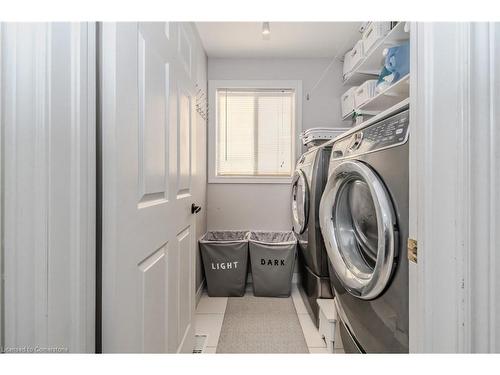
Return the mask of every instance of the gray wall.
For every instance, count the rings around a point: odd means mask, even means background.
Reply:
[[[306,95],[319,78],[331,60],[327,59],[218,59],[208,58],[208,80],[259,80],[301,80],[303,93],[302,104],[302,129],[320,126],[341,127],[346,126],[341,120],[340,95],[347,89],[342,86],[342,64],[336,61],[314,92],[311,93],[309,102],[305,99]],[[292,226],[290,216],[290,186],[286,184],[227,184],[214,183],[208,184],[207,197],[207,224],[209,230],[224,229],[245,229],[290,230]]]

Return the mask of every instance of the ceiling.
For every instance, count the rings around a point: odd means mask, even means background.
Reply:
[[[264,40],[262,34],[262,22],[195,22],[204,47],[209,57],[232,58],[323,58],[343,55],[361,36],[358,30],[361,24],[360,22],[270,22],[270,40]]]

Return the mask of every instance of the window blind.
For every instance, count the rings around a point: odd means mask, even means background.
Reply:
[[[294,90],[286,89],[218,89],[216,93],[217,111],[216,121],[217,125],[216,136],[216,170],[218,176],[290,176],[292,172],[292,154],[295,114],[294,110],[295,95]]]

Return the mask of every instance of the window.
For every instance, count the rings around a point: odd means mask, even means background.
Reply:
[[[293,172],[295,156],[296,123],[296,97],[297,93],[295,87],[239,87],[231,85],[226,87],[222,85],[211,90],[211,94],[215,97],[215,111],[214,122],[215,134],[212,151],[215,160],[213,164],[215,181],[208,182],[233,182],[237,179],[247,180],[242,182],[273,182],[288,182]]]

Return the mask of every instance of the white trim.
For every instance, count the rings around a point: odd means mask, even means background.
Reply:
[[[4,275],[3,268],[4,246],[3,237],[4,239],[3,218],[4,214],[3,207],[3,194],[4,190],[3,179],[3,173],[4,169],[3,160],[3,128],[2,107],[1,89],[3,86],[3,78],[2,74],[3,70],[3,61],[2,57],[3,53],[2,38],[3,23],[0,23],[0,348],[1,348],[5,348],[3,330],[4,322],[3,315],[4,307],[3,284]],[[0,353],[3,351],[0,349]]]
[[[274,184],[290,184],[293,177],[283,176],[285,177],[280,177],[272,176],[274,177],[260,176],[250,177],[215,176],[212,173],[209,177],[208,183],[219,183],[240,184],[259,183],[259,184],[263,183]]]
[[[192,354],[192,353],[194,346],[195,341],[195,337],[194,316],[193,318],[190,322],[180,343],[177,349],[176,353]]]
[[[293,168],[290,176],[279,177],[275,176],[265,177],[267,176],[217,176],[216,173],[215,151],[216,133],[216,90],[219,88],[246,88],[293,89],[295,92],[295,119],[294,130],[292,133],[295,138],[295,142],[292,142],[292,161],[296,161],[301,149],[301,144],[298,136],[302,130],[302,80],[209,80],[208,87],[209,118],[208,125],[208,183],[261,183],[284,184],[291,184],[293,173]]]
[[[7,74],[3,77],[1,96],[5,107],[1,113],[1,121],[4,134],[4,172],[3,207],[5,216],[14,219],[4,222],[5,314],[5,347],[49,347],[55,343],[71,352],[94,352],[95,332],[95,23],[40,24],[14,24],[2,24],[2,63]],[[19,47],[32,46],[20,54]],[[29,69],[33,75],[23,74]],[[64,34],[69,38],[58,38]]]
[[[465,351],[476,352],[500,352],[500,318],[498,311],[500,300],[500,259],[497,254],[500,232],[500,203],[498,199],[498,188],[500,184],[500,177],[498,162],[500,158],[500,134],[498,130],[500,110],[500,99],[497,92],[500,82],[500,23],[471,23],[468,28],[469,50],[469,87],[467,99],[468,115],[467,127],[462,130],[462,137],[467,148],[469,157],[464,165],[464,174],[469,193],[463,203],[467,210],[464,217],[468,230],[465,245],[467,249],[464,265],[465,278],[464,291]]]
[[[500,259],[497,255],[500,227],[500,205],[497,195],[499,183],[500,137],[498,130],[498,118],[500,111],[500,99],[495,93],[500,75],[498,39],[500,35],[500,25],[492,23],[413,23],[411,27],[411,42],[412,54],[410,164],[410,237],[418,240],[418,263],[410,263],[409,287],[410,295],[410,352],[494,352],[500,350],[500,317],[497,312],[500,301]]]
[[[204,278],[196,291],[195,298],[195,310],[198,305],[203,293],[205,286],[206,281]]]
[[[460,171],[463,153],[467,151],[459,143],[459,132],[464,126],[462,91],[461,85],[464,79],[462,67],[466,44],[459,38],[462,26],[455,24],[418,24],[412,28],[413,54],[417,59],[417,73],[411,85],[412,99],[410,150],[410,165],[413,170],[410,174],[410,238],[418,239],[418,264],[410,263],[410,320],[412,324],[410,332],[410,351],[415,352],[458,352],[463,350],[462,334],[464,323],[461,311],[463,307],[461,288],[464,278],[463,267],[465,233],[460,210],[466,197],[462,188],[464,181]]]

